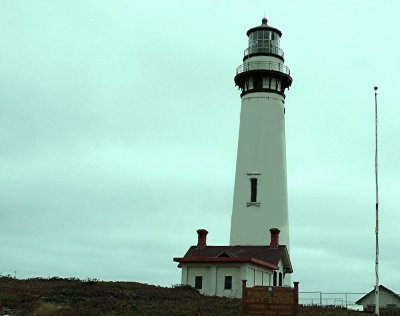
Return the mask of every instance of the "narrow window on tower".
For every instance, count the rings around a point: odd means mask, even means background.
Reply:
[[[256,206],[258,207],[262,204],[258,201],[257,200],[258,188],[258,184],[259,180],[262,181],[259,178],[260,175],[261,177],[261,173],[257,172],[247,172],[248,177],[249,175],[250,185],[250,200],[246,202],[247,206]]]
[[[277,286],[277,273],[275,270],[273,273],[273,286]]]
[[[251,197],[250,202],[256,202],[257,200],[257,180],[259,179],[255,178],[251,178],[250,180],[251,186]]]

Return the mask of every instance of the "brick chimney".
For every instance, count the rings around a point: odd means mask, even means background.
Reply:
[[[197,232],[198,236],[198,240],[197,247],[203,247],[207,245],[206,241],[207,237],[208,231],[204,229],[198,229]]]
[[[270,237],[271,235],[270,242],[270,247],[275,247],[276,249],[279,245],[279,236],[280,230],[277,228],[271,228],[270,231]]]

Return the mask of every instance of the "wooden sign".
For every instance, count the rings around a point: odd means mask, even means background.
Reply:
[[[257,286],[250,288],[246,288],[246,281],[243,281],[242,310],[242,316],[259,316],[263,315],[274,316],[298,316],[298,282],[294,282],[294,288],[287,287],[265,286]]]

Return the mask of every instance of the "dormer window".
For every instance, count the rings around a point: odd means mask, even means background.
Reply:
[[[230,255],[226,252],[225,251],[221,253],[216,257],[222,257],[223,258],[227,257],[228,258],[232,256]]]

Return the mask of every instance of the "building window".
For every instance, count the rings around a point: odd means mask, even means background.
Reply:
[[[224,289],[227,290],[231,290],[232,288],[232,276],[225,276]]]
[[[283,281],[282,274],[283,273],[279,272],[279,286],[282,286]]]
[[[276,79],[276,90],[279,91],[281,90],[281,86],[280,81],[279,79]]]
[[[273,273],[273,286],[277,286],[277,273],[275,270]]]
[[[251,197],[250,201],[252,202],[256,202],[257,198],[257,178],[252,178],[250,179],[251,185]]]
[[[368,304],[367,307],[366,311],[370,312],[374,312],[375,310],[375,304]]]
[[[202,276],[196,276],[195,279],[195,288],[198,289],[202,289]]]
[[[258,89],[262,88],[262,78],[256,77],[257,78],[253,78],[253,89]]]

